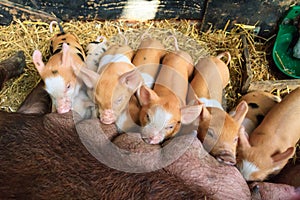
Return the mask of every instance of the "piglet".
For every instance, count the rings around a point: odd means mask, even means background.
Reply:
[[[77,66],[83,66],[85,59],[85,55],[83,49],[79,43],[78,38],[74,35],[70,33],[66,33],[61,29],[61,33],[54,35],[51,39],[51,51],[53,55],[51,56],[46,64],[42,61],[42,54],[39,50],[35,50],[33,54],[33,62],[36,68],[39,73],[45,84],[45,90],[50,94],[52,101],[52,111],[56,111],[56,109],[58,113],[65,113],[71,110],[72,106],[72,100],[78,93],[81,84],[73,72],[72,67]],[[53,23],[51,23],[50,28],[51,28]]]
[[[300,93],[300,88],[296,88],[279,103],[277,104],[270,110],[261,123],[251,134],[248,140],[245,134],[241,130],[238,152],[238,161],[237,166],[247,181],[262,181],[268,178],[269,175],[278,173],[286,164],[293,155],[295,151],[295,146],[300,137],[300,125],[298,120],[300,116],[300,101],[299,97]]]
[[[142,37],[142,40],[134,56],[132,63],[136,66],[138,71],[140,72],[143,79],[143,84],[150,88],[152,88],[158,72],[160,67],[160,62],[163,56],[165,55],[166,51],[163,45],[157,40],[150,37],[145,38],[145,33]],[[141,127],[140,126],[139,118],[140,110],[140,105],[135,95],[133,95],[130,100],[127,106],[117,119],[116,124],[120,132],[125,131],[123,132],[134,131],[139,132]]]
[[[139,101],[142,107],[140,113],[140,121],[142,128],[142,136],[145,141],[150,144],[159,144],[165,139],[172,137],[179,131],[182,123],[191,123],[197,116],[197,112],[199,115],[201,109],[198,105],[190,106],[186,106],[186,98],[188,87],[188,78],[193,70],[193,61],[190,55],[183,51],[179,50],[175,36],[175,51],[167,53],[162,60],[162,65],[156,81],[154,85],[153,90],[143,85],[137,92]]]
[[[191,104],[195,101],[203,105],[202,111],[199,117],[198,137],[203,143],[206,150],[216,157],[219,162],[230,165],[234,165],[236,162],[236,148],[240,126],[247,112],[248,108],[247,104],[243,101],[238,105],[233,115],[231,116],[224,110],[221,104],[222,100],[224,87],[228,84],[229,78],[229,71],[227,66],[223,61],[219,60],[224,56],[228,56],[228,64],[231,58],[229,52],[224,52],[215,57],[200,58],[195,67],[194,76],[191,82],[191,87],[189,93],[188,100]],[[196,94],[196,101],[194,98]]]
[[[140,74],[135,67],[131,62],[133,54],[133,50],[127,45],[113,45],[101,56],[97,73],[84,67],[74,67],[73,70],[89,89],[94,89],[94,97],[93,99],[97,105],[100,117],[100,121],[105,124],[110,124],[114,123],[121,113],[126,107],[131,97],[135,92],[140,85],[142,84],[143,80]]]

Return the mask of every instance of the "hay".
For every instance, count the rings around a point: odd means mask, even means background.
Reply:
[[[240,35],[245,34],[249,45],[251,68],[253,75],[253,80],[266,80],[275,79],[269,70],[266,54],[262,47],[266,44],[255,41],[255,37],[252,30],[246,30],[243,26],[238,26],[230,31],[226,31],[227,27],[222,30],[210,30],[206,32],[200,32],[198,28],[199,24],[194,21],[182,20],[163,20],[161,21],[152,21],[132,23],[121,21],[93,21],[89,22],[73,21],[63,23],[63,27],[65,31],[75,33],[79,38],[84,48],[99,35],[105,36],[113,42],[118,34],[118,27],[129,39],[129,44],[136,47],[139,42],[135,34],[141,34],[141,30],[150,29],[162,42],[165,38],[165,34],[175,33],[183,38],[191,38],[186,40],[179,40],[179,46],[188,51],[196,62],[199,57],[209,55],[215,55],[220,52],[224,51],[228,51],[232,54],[232,59],[229,66],[231,78],[230,83],[226,89],[225,99],[228,110],[233,107],[240,96],[240,92],[242,85],[242,81],[243,49]],[[49,40],[54,34],[49,32],[49,24],[42,22],[22,21],[15,19],[11,25],[7,26],[0,26],[1,35],[0,36],[0,50],[1,60],[5,59],[12,55],[15,51],[22,50],[25,52],[27,66],[24,73],[20,76],[7,82],[0,93],[0,109],[5,111],[14,112],[27,95],[37,84],[40,78],[32,62],[31,56],[34,50],[38,49],[42,52],[45,62],[49,56]],[[166,44],[167,48],[172,48],[174,45]],[[129,36],[134,33],[134,37]]]

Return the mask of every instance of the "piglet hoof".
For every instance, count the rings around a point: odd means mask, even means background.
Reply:
[[[113,110],[109,109],[105,110],[100,114],[100,122],[102,122],[104,124],[111,124],[115,122],[116,120],[116,118],[114,114]]]
[[[216,159],[221,163],[228,165],[232,165],[232,166],[236,164],[236,160],[235,155],[234,157],[231,153],[227,152],[221,152],[220,154],[216,155]]]

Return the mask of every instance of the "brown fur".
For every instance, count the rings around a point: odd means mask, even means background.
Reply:
[[[116,137],[113,141],[116,145],[124,150],[127,150],[131,152],[128,157],[129,162],[141,162],[146,166],[150,168],[157,163],[162,164],[158,161],[163,157],[165,161],[172,156],[179,156],[172,164],[168,165],[163,168],[170,176],[174,175],[183,179],[185,185],[196,185],[199,189],[204,190],[207,198],[218,199],[250,199],[250,191],[244,179],[235,167],[231,166],[225,166],[219,163],[205,151],[198,139],[191,135],[187,137],[175,138],[181,144],[171,143],[175,141],[168,140],[161,145],[151,145],[144,142],[139,133],[127,133]],[[174,145],[173,149],[177,145],[182,145],[186,143],[190,146],[183,148],[187,148],[182,155],[178,155],[178,151],[167,151],[173,148],[168,145]],[[135,153],[153,153],[150,159],[149,158],[134,160],[134,154],[131,158],[131,155]],[[160,153],[155,153],[160,150]]]
[[[233,166],[224,165],[215,160],[212,156],[208,154],[204,148],[199,140],[195,138],[190,145],[183,155],[170,165],[164,169],[171,174],[178,176],[184,180],[186,184],[195,184],[204,190],[208,197],[215,199],[250,199],[250,192],[248,187],[245,181],[237,169]],[[178,152],[172,152],[175,154]]]
[[[26,98],[22,103],[18,109],[17,112],[20,113],[30,113],[45,114],[51,112],[51,100],[49,94],[43,89],[44,85],[43,81],[40,81],[38,85],[30,92]]]
[[[110,168],[102,164],[91,155],[82,144],[75,130],[73,118],[71,113],[61,114],[52,113],[44,116],[30,115],[0,112],[0,125],[1,129],[0,152],[1,167],[0,170],[0,199],[14,198],[27,199],[73,199],[77,198],[84,199],[192,199],[202,199],[204,195],[202,191],[194,186],[190,186],[183,184],[181,179],[167,174],[161,170],[148,173],[127,173]]]
[[[286,200],[296,200],[300,199],[300,192],[298,188],[298,190],[292,186],[283,184],[277,184],[265,182],[255,182],[249,185],[251,189],[251,199],[254,200],[274,200],[276,199],[281,200],[279,199]]]

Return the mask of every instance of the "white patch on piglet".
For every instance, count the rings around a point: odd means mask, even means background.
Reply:
[[[128,57],[122,54],[116,54],[112,55],[108,54],[109,55],[105,55],[100,59],[99,66],[97,72],[99,75],[103,67],[107,65],[109,63],[124,62],[132,65],[131,61],[130,60]]]
[[[58,76],[54,76],[56,77],[49,77],[45,79],[45,88],[48,93],[55,98],[57,97],[61,97],[61,94],[63,94],[65,89],[65,82],[63,78],[64,77]]]
[[[243,176],[246,180],[249,180],[251,175],[252,175],[252,173],[259,171],[259,168],[254,164],[246,160],[243,160],[240,166],[238,166],[239,170]]]
[[[75,87],[69,84],[64,81],[63,77],[59,76],[57,76],[45,78],[45,90],[49,93],[53,103],[58,113],[65,113],[70,111],[72,107],[72,98],[78,94],[79,88],[80,86],[77,84]]]
[[[146,141],[150,144],[157,144],[161,142],[165,138],[166,132],[165,128],[169,123],[169,122],[172,118],[173,117],[171,113],[167,112],[166,110],[159,106],[158,106],[153,109],[153,113],[149,114],[149,123],[144,127],[142,131],[142,135],[143,139],[148,140]]]
[[[220,102],[214,99],[209,99],[202,97],[203,98],[199,98],[200,103],[201,102],[207,107],[220,108],[218,109],[224,110]]]
[[[95,105],[92,100],[91,100],[83,89],[80,89],[78,95],[74,98],[73,99],[72,106],[72,110],[77,112],[83,119],[88,119],[92,117],[96,117],[95,110]]]
[[[147,73],[143,73],[141,72],[142,77],[144,81],[144,83],[147,87],[152,88],[154,84],[155,80],[154,77],[153,77]]]

